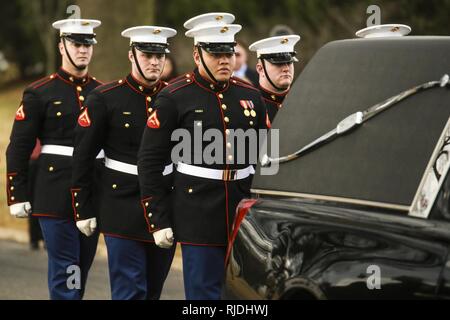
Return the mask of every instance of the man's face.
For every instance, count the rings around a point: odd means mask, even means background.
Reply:
[[[273,64],[267,61],[264,61],[266,68],[268,74],[272,82],[279,88],[283,90],[288,90],[293,81],[294,71],[294,64],[292,63],[277,64]],[[266,78],[263,68],[262,61],[258,61],[257,68],[261,81],[264,83],[263,87],[271,87],[270,82]]]
[[[88,45],[76,43],[69,40],[63,40],[62,41],[66,41],[66,46],[67,50],[76,66],[83,68],[88,66],[91,60],[93,53],[93,45]],[[71,63],[69,59],[66,55],[63,44],[61,42],[59,46],[61,54],[68,64]]]
[[[234,69],[234,71],[241,69],[242,65],[244,65],[247,61],[247,53],[245,49],[239,44],[237,44],[235,48],[236,63]]]
[[[233,72],[236,62],[235,53],[225,53],[215,54],[209,53],[202,49],[203,58],[206,65],[216,80],[220,82],[224,82],[229,80]],[[197,47],[194,51],[194,60],[199,69],[200,74],[206,78],[210,78],[206,70],[201,62],[200,57],[199,49]]]
[[[145,53],[137,49],[136,50],[136,57],[140,67],[147,80],[152,82],[159,80],[164,66],[165,60],[165,54],[161,53]],[[140,74],[131,51],[129,51],[129,58],[132,63],[133,74],[140,75]]]

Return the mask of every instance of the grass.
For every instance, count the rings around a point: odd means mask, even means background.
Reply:
[[[6,200],[6,161],[5,154],[9,141],[10,134],[14,119],[15,113],[20,104],[23,90],[27,84],[24,83],[20,83],[0,89],[0,177],[0,227],[17,228],[15,229],[26,230],[27,228],[27,223],[26,219],[17,219],[10,216]]]

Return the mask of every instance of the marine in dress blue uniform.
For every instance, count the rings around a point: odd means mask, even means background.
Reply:
[[[60,30],[61,41],[59,47],[63,57],[62,68],[55,73],[31,84],[25,89],[20,107],[17,111],[6,154],[7,164],[7,197],[12,216],[27,217],[30,213],[39,219],[48,253],[48,285],[51,299],[82,299],[89,269],[94,259],[97,244],[98,234],[88,238],[81,234],[76,227],[71,205],[70,190],[74,130],[80,110],[88,93],[101,83],[86,73],[92,54],[93,46],[96,42],[93,29],[101,24],[99,20],[67,19],[53,23],[53,27]],[[42,142],[41,154],[37,160],[35,181],[32,187],[34,192],[32,200],[27,190],[28,176],[28,162],[37,138]],[[95,166],[101,166],[100,159]],[[79,273],[73,266],[79,267]]]
[[[265,101],[270,122],[273,122],[286,96],[289,92],[292,83],[294,79],[294,62],[298,62],[296,56],[295,45],[300,40],[300,36],[296,35],[284,35],[282,36],[272,37],[260,40],[248,46],[250,51],[255,51],[257,55],[258,61],[256,69],[259,74],[259,88]]]
[[[127,29],[121,33],[125,37],[130,38],[129,58],[132,64],[132,72],[122,79],[99,87],[89,95],[82,113],[79,118],[76,131],[72,188],[72,195],[77,224],[82,232],[89,236],[98,227],[104,235],[107,248],[112,300],[136,299],[158,299],[172,262],[175,247],[166,249],[156,246],[150,231],[152,227],[148,216],[144,216],[140,198],[137,167],[137,155],[143,131],[149,116],[153,110],[156,96],[168,84],[160,80],[168,48],[167,38],[172,37],[177,33],[173,29],[154,26],[140,26]],[[103,148],[105,153],[105,166],[102,173],[101,193],[99,214],[95,215],[93,199],[94,195],[92,173],[95,156]],[[162,188],[171,189],[173,165],[168,161],[160,173]]]
[[[232,130],[240,129],[244,130],[266,128],[267,116],[264,103],[259,90],[231,76],[234,63],[234,35],[241,29],[240,25],[232,24],[234,16],[227,13],[210,13],[194,17],[185,23],[185,27],[190,30],[185,35],[195,38],[194,59],[198,67],[194,71],[176,79],[158,95],[155,105],[155,109],[150,116],[145,129],[138,158],[138,167],[143,207],[151,225],[151,230],[157,244],[163,247],[172,245],[172,232],[182,248],[185,294],[187,299],[220,299],[224,270],[225,255],[237,204],[242,198],[250,195],[250,183],[254,169],[247,156],[241,164],[234,160],[239,158],[238,146],[232,147]],[[191,138],[200,127],[204,130],[214,129],[222,135],[217,144],[222,152],[219,160],[211,163],[201,156],[210,142],[202,141],[200,146],[194,142],[190,151],[185,150],[182,158],[191,160],[176,161],[173,192],[168,192],[163,186],[160,173],[163,169],[167,158],[171,155],[175,142],[170,143],[172,134],[178,129],[185,129]],[[251,148],[247,140],[244,146],[246,156]],[[199,154],[201,159],[193,161]]]

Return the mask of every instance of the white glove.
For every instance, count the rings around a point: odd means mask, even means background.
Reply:
[[[13,217],[20,218],[26,218],[28,217],[30,212],[31,212],[31,206],[30,202],[20,202],[22,203],[17,203],[12,205],[9,207],[10,211],[10,213]]]
[[[76,222],[76,225],[80,232],[84,234],[89,237],[90,236],[93,234],[96,229],[97,225],[97,222],[95,217],[93,218],[82,220],[80,220]]]
[[[173,245],[174,238],[173,236],[173,232],[171,228],[166,228],[161,230],[160,230],[153,233],[154,240],[156,245],[162,248],[168,249],[169,248]]]

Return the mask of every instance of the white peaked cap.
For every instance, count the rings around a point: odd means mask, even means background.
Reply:
[[[386,24],[384,25],[378,25],[365,28],[360,30],[356,32],[356,36],[362,38],[373,38],[400,37],[408,35],[412,30],[409,26],[401,24]]]
[[[208,13],[196,16],[188,20],[184,23],[184,27],[187,29],[199,28],[204,27],[223,25],[231,24],[235,20],[235,16],[233,14],[221,12],[211,12],[213,13]]]
[[[95,28],[101,25],[101,21],[97,20],[85,19],[63,19],[65,20],[60,20],[53,23],[52,25],[55,29],[59,29],[61,34],[65,33],[78,34],[94,34],[94,28]]]
[[[272,37],[260,40],[250,45],[249,48],[250,51],[255,51],[258,57],[263,54],[285,53],[294,52],[295,50],[294,48],[296,44],[301,38],[299,35],[286,35],[280,36]]]
[[[132,27],[125,30],[120,34],[124,37],[130,38],[130,43],[154,43],[167,44],[167,39],[176,35],[177,31],[171,28],[162,27],[156,26],[135,26],[137,27]]]
[[[213,43],[231,43],[235,42],[235,36],[242,28],[242,26],[237,24],[227,24],[223,25],[196,27],[190,30],[185,33],[186,36],[194,38],[194,43],[197,44],[200,42]]]

